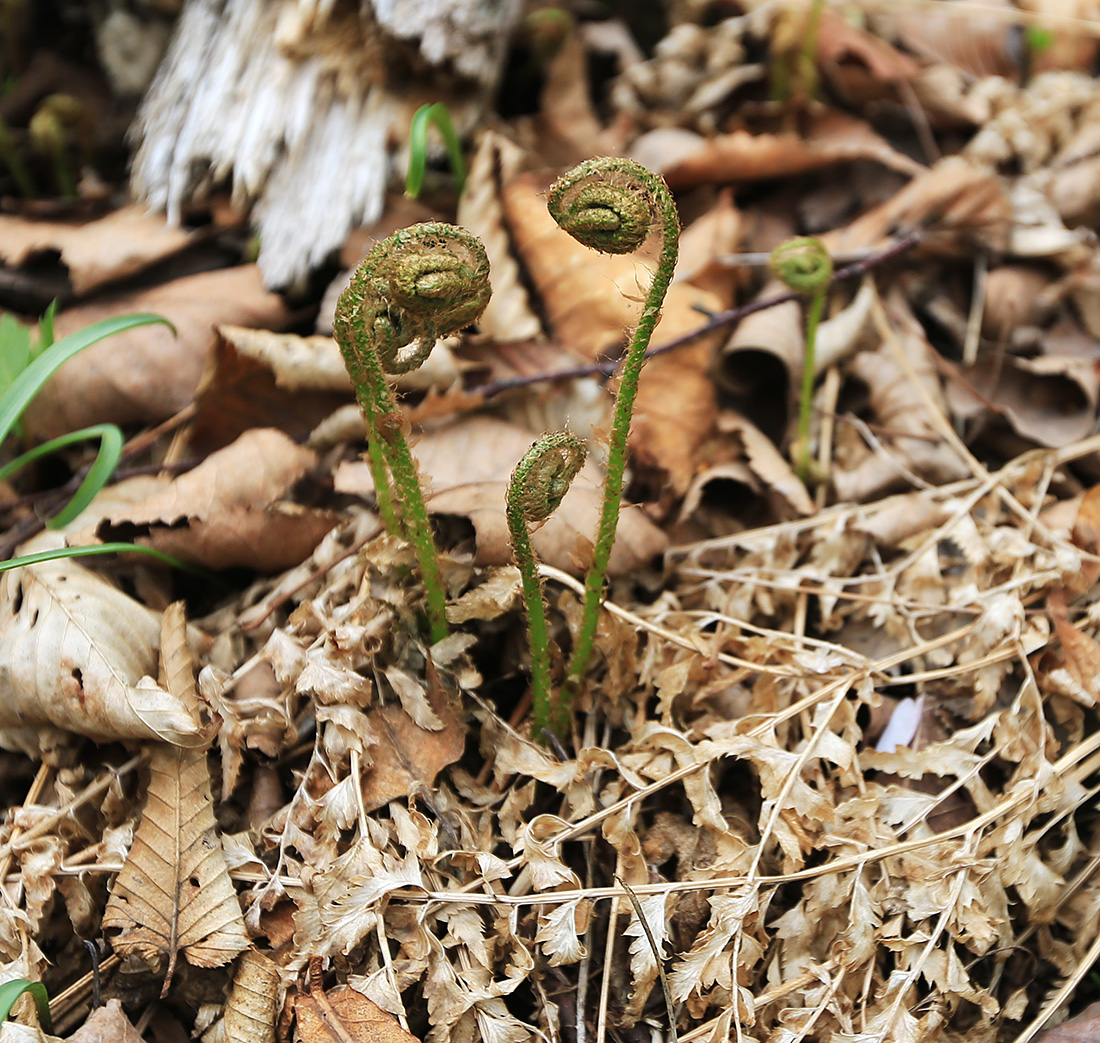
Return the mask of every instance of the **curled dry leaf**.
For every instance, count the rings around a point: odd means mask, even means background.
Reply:
[[[673,189],[684,189],[706,184],[721,184],[732,181],[788,177],[840,163],[858,160],[872,160],[906,175],[915,175],[926,169],[894,149],[866,123],[842,113],[830,110],[812,118],[804,133],[754,134],[743,129],[707,138],[679,129],[658,129],[641,136],[632,146],[630,157],[663,175]]]
[[[274,327],[285,324],[289,313],[278,296],[265,290],[255,266],[241,266],[182,278],[144,291],[68,309],[56,317],[56,333],[59,338],[99,320],[127,312],[148,312],[162,315],[174,325],[176,334],[163,325],[142,326],[102,341],[68,361],[38,394],[26,412],[27,431],[35,438],[44,439],[99,422],[156,424],[190,403],[215,337],[214,328],[219,322]]]
[[[961,382],[952,382],[948,387],[948,400],[955,415],[966,419],[993,414],[1002,416],[1017,433],[1040,446],[1053,447],[1069,445],[1088,435],[1094,428],[1096,407],[1100,391],[1095,359],[1045,355],[1032,359],[997,355],[982,355],[974,365],[960,370]]]
[[[179,952],[195,967],[219,967],[230,961],[250,945],[215,825],[209,773],[205,749],[187,750],[157,745],[152,748],[145,808],[129,854],[113,885],[103,919],[104,931],[119,933],[111,937],[113,949],[122,956],[136,955],[148,963],[166,968],[162,996],[168,993]]]
[[[160,626],[158,616],[75,561],[64,559],[9,571],[0,578],[0,729],[61,728],[101,741],[151,739],[186,745],[201,742],[201,725],[194,702],[161,688],[155,681]]]
[[[416,1037],[402,1027],[395,1017],[384,1010],[367,997],[347,986],[339,986],[319,996],[305,995],[297,997],[294,1007],[298,1023],[298,1034],[303,1043],[399,1043],[419,1043]]]
[[[867,386],[875,424],[887,433],[877,446],[853,445],[851,456],[836,468],[833,481],[840,499],[862,500],[884,492],[897,485],[912,480],[911,475],[937,482],[956,480],[969,472],[952,447],[946,444],[893,352],[884,344],[878,349],[857,355],[851,365],[851,373]],[[943,407],[943,394],[934,360],[934,350],[928,342],[922,327],[900,297],[896,295],[890,299],[890,318],[901,349],[909,359],[918,378],[936,403]]]
[[[239,566],[272,571],[294,566],[304,559],[338,520],[332,512],[307,509],[281,500],[294,483],[316,464],[316,455],[275,429],[249,429],[230,446],[212,454],[194,469],[162,485],[158,491],[133,507],[113,513],[96,526],[95,536],[101,540],[130,539],[211,568]]]
[[[186,246],[192,237],[189,232],[168,224],[162,216],[151,214],[145,207],[131,205],[113,211],[101,218],[79,225],[70,223],[28,220],[19,216],[0,215],[0,260],[11,269],[34,263],[36,279],[41,277],[41,261],[50,255],[58,255],[74,294],[79,297],[102,285],[136,274]]]
[[[203,1043],[274,1043],[276,1018],[280,995],[280,978],[278,966],[272,959],[254,950],[248,950],[240,959],[226,1003],[223,1016],[203,1037]]]

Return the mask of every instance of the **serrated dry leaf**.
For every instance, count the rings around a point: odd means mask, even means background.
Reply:
[[[250,946],[237,896],[229,876],[215,824],[206,751],[154,746],[151,753],[146,801],[130,853],[114,882],[103,919],[103,930],[120,933],[111,937],[113,949],[122,956],[137,955],[151,965],[167,961],[162,997],[168,992],[180,951],[193,966],[218,967],[228,962]]]
[[[214,326],[221,323],[275,327],[286,324],[289,314],[279,297],[265,290],[255,266],[241,266],[182,278],[147,290],[67,309],[57,316],[55,327],[58,338],[99,320],[130,312],[149,312],[164,316],[175,326],[176,334],[162,324],[139,327],[103,340],[66,362],[35,398],[25,414],[28,433],[42,440],[98,422],[131,423],[159,423],[191,402],[206,360],[215,340]]]
[[[362,802],[365,810],[371,811],[396,798],[420,792],[431,793],[438,773],[459,758],[465,747],[465,731],[450,703],[450,698],[430,660],[426,673],[426,691],[410,678],[409,682],[418,688],[423,698],[422,713],[430,724],[439,723],[430,730],[418,723],[402,706],[389,705],[375,709],[367,716],[380,741],[369,749],[372,763],[365,776],[362,788]]]
[[[81,296],[104,284],[136,274],[185,247],[192,237],[189,232],[166,222],[163,216],[151,214],[144,206],[130,205],[84,224],[29,220],[18,216],[0,215],[0,258],[9,268],[18,268],[30,263],[35,265],[36,276],[40,277],[41,260],[47,255],[58,255],[75,295]]]
[[[274,429],[249,429],[227,448],[217,451],[192,470],[164,484],[159,492],[127,509],[112,513],[95,527],[95,536],[102,540],[129,539],[211,568],[242,566],[271,572],[300,563],[337,522],[335,512],[310,510],[282,500],[292,485],[316,464],[316,454]]]
[[[320,1003],[311,995],[299,996],[295,1001],[294,1008],[298,1023],[298,1034],[303,1043],[419,1043],[418,1039],[402,1027],[394,1016],[388,1013],[364,995],[347,986],[339,986],[324,993],[327,1003]]]
[[[185,745],[201,742],[201,727],[194,705],[159,688],[151,675],[155,674],[160,625],[157,615],[70,558],[9,571],[0,578],[0,728],[57,727],[104,741],[123,739],[153,739]]]

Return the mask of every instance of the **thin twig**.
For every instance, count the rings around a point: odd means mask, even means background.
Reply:
[[[505,392],[547,382],[555,382],[593,376],[614,377],[624,358],[606,359],[550,372],[543,372],[498,380],[470,389],[469,396],[480,396],[486,400]],[[646,352],[647,359],[673,351],[735,323],[750,315],[801,298],[796,291],[787,291],[777,295],[714,314],[708,321],[695,329]],[[832,282],[857,278],[914,248],[921,240],[921,233],[914,231],[896,240],[880,252],[838,269],[833,273]]]

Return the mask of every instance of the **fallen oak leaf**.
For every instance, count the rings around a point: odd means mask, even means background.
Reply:
[[[273,572],[299,564],[338,521],[332,512],[307,509],[281,499],[293,484],[315,465],[317,456],[275,429],[255,429],[247,431],[229,446],[212,454],[194,469],[166,483],[158,492],[101,520],[87,537],[108,541],[118,538],[148,545],[185,560],[216,569],[238,566]]]

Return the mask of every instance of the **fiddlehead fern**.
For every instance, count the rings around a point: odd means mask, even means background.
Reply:
[[[532,445],[513,472],[507,495],[506,510],[514,554],[521,572],[523,591],[528,613],[532,665],[533,735],[537,740],[547,726],[560,736],[568,723],[569,705],[568,694],[559,692],[554,698],[551,685],[549,639],[541,590],[534,553],[529,536],[527,525],[544,521],[557,508],[574,478],[584,464],[587,450],[584,441],[566,431],[545,436]]]
[[[603,587],[617,526],[624,476],[628,433],[642,365],[676,264],[680,226],[674,201],[664,179],[631,160],[604,157],[588,160],[561,177],[551,189],[547,205],[556,222],[582,244],[605,253],[631,253],[646,241],[655,222],[660,227],[661,247],[656,273],[625,358],[612,421],[602,508],[591,563],[586,579],[583,619],[568,667],[566,704],[581,683],[593,649]]]
[[[438,338],[455,333],[478,318],[491,296],[488,260],[479,239],[463,229],[440,223],[423,223],[398,232],[376,245],[362,262],[336,305],[334,332],[366,420],[371,442],[370,461],[384,521],[392,534],[403,530],[415,548],[426,595],[433,642],[446,635],[445,598],[428,516],[418,482],[416,466],[402,432],[402,419],[386,376],[410,371],[425,360]],[[387,467],[392,477],[392,488],[401,522],[388,498],[391,488]]]
[[[801,480],[808,481],[811,470],[810,424],[816,360],[815,341],[833,271],[833,263],[823,243],[817,238],[799,237],[781,244],[773,250],[768,263],[772,272],[791,289],[811,297],[807,318],[797,440],[794,448],[795,468]]]

